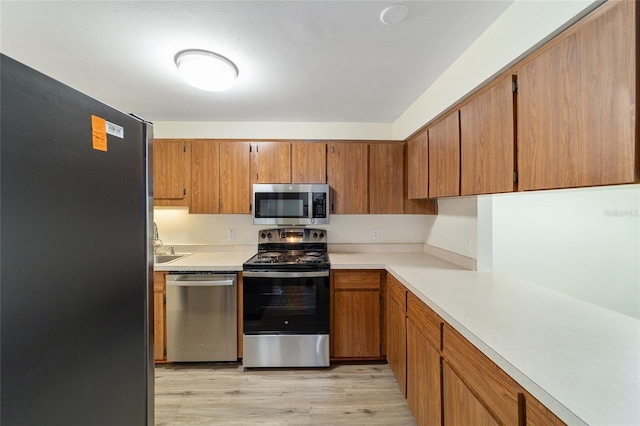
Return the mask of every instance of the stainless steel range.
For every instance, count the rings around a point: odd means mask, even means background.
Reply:
[[[327,250],[327,231],[320,229],[296,228],[276,228],[259,231],[258,253],[243,264],[243,364],[244,368],[259,367],[329,367],[329,265]]]

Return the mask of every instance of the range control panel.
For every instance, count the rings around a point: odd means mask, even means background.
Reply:
[[[266,229],[258,231],[259,243],[327,243],[327,231],[323,229],[293,228],[274,228],[272,229]]]

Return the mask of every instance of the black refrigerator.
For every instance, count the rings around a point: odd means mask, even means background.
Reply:
[[[152,287],[153,268],[150,235],[152,200],[150,177],[152,126],[140,118],[123,113],[42,74],[6,56],[1,54],[0,109],[0,422],[3,426],[24,425],[150,425],[154,423],[153,408],[154,375],[152,333],[153,316]]]

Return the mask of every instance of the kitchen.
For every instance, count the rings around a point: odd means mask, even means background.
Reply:
[[[329,252],[400,252],[429,250],[450,260],[459,260],[480,271],[492,270],[602,306],[609,312],[618,312],[627,317],[638,318],[638,185],[619,186],[509,194],[444,198],[438,199],[438,215],[331,215]],[[402,140],[531,48],[592,4],[588,2],[554,3],[543,11],[528,2],[516,2],[452,64],[445,74],[391,125],[364,124],[316,125],[250,123],[240,128],[233,123],[170,121],[155,121],[155,138],[189,138]],[[165,245],[174,245],[177,251],[192,251],[192,245],[213,246],[216,251],[239,246],[255,251],[257,226],[251,224],[251,215],[189,215],[185,208],[155,208],[155,218]],[[391,261],[370,255],[370,263],[384,265]],[[629,389],[628,399],[637,394],[637,380],[634,388]],[[610,397],[624,401],[613,389]],[[342,264],[340,257],[334,258],[332,266]],[[511,35],[508,46],[502,36],[506,33]],[[562,408],[553,407],[556,414],[562,414]],[[398,273],[402,266],[393,268]]]

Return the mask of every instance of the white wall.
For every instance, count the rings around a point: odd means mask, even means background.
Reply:
[[[433,220],[427,231],[425,243],[442,249],[468,257],[473,258],[477,258],[477,212],[476,197],[457,197],[455,198],[438,199],[438,214]]]
[[[571,22],[575,21],[577,16],[585,14],[586,10],[593,8],[596,2],[592,0],[548,1],[516,0],[447,70],[444,74],[407,109],[393,124],[393,139],[404,139],[480,85],[524,56],[535,47]]]
[[[598,305],[635,317],[640,319],[640,185],[618,186],[496,195],[492,196],[493,260],[493,269]]]
[[[154,123],[154,138],[176,138],[261,139],[352,140],[392,140],[392,123],[322,123],[268,122],[191,122],[161,121]]]
[[[268,228],[269,226],[253,225],[251,215],[212,215],[188,214],[187,207],[156,207],[154,211],[154,219],[158,226],[160,238],[165,245],[212,245],[216,246],[235,245],[257,245],[258,230]],[[435,220],[435,216],[413,215],[331,215],[330,224],[316,227],[328,229],[329,244],[424,244],[428,226]],[[379,240],[374,240],[372,234],[374,228],[379,231]],[[229,229],[234,229],[235,241],[229,238]]]

